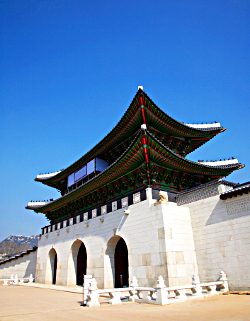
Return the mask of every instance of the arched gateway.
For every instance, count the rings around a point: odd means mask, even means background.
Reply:
[[[119,236],[113,236],[108,242],[106,251],[105,260],[105,287],[119,287],[128,286],[129,282],[129,270],[128,251],[127,246],[123,238]]]
[[[236,159],[210,162],[188,160],[188,155],[217,135],[225,130],[219,123],[207,124],[185,124],[172,118],[157,106],[140,86],[128,109],[114,128],[96,145],[84,155],[66,168],[57,172],[37,175],[36,181],[59,190],[62,196],[55,200],[39,202],[29,202],[26,208],[45,215],[50,222],[49,226],[43,227],[39,245],[36,281],[43,283],[45,259],[50,244],[56,247],[60,263],[60,270],[56,282],[71,285],[82,284],[82,275],[87,272],[96,279],[99,287],[109,288],[128,284],[129,272],[137,277],[141,285],[153,286],[159,275],[163,276],[169,284],[185,284],[190,281],[190,274],[198,271],[194,244],[200,240],[196,230],[192,230],[191,215],[199,217],[199,206],[203,212],[203,203],[190,204],[209,198],[205,211],[208,218],[227,217],[232,208],[222,204],[221,195],[238,185],[220,179],[245,166]],[[46,283],[56,283],[55,251],[48,260],[47,276]],[[200,269],[205,276],[210,270],[217,275],[216,271],[209,267],[203,269],[201,257],[211,262],[210,251],[197,249]],[[86,241],[88,253],[88,272],[86,263],[87,253],[82,241],[75,239],[78,234]],[[179,261],[180,269],[175,266],[175,260]],[[184,225],[187,232],[184,237],[182,230]],[[207,223],[204,227],[205,235],[210,236],[206,231]],[[153,207],[153,201],[160,199]],[[169,251],[169,241],[173,251]],[[215,204],[224,211],[220,212]]]
[[[46,267],[46,276],[45,283],[52,284],[56,284],[57,265],[57,254],[54,248],[52,248],[49,253],[47,258]]]
[[[87,253],[86,248],[83,242],[79,240],[78,240],[73,243],[73,244],[70,251],[68,261],[68,279],[67,284],[70,285],[83,285],[83,275],[85,275],[87,270]]]
[[[115,287],[117,288],[130,285],[129,284],[129,280],[128,275],[129,277],[128,268],[128,251],[127,246],[125,242],[121,237],[116,246],[115,251],[114,261],[115,265]]]

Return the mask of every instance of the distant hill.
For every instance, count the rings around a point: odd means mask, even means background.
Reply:
[[[27,236],[17,235],[10,235],[9,237],[5,239],[1,242],[0,243],[0,254],[2,251],[2,246],[1,246],[3,242],[12,242],[18,246],[19,247],[26,245],[27,248],[33,248],[33,247],[38,245],[38,235]]]

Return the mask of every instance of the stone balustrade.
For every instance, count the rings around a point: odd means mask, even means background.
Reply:
[[[192,278],[192,284],[188,285],[171,287],[166,287],[162,276],[159,276],[156,287],[139,287],[135,276],[132,277],[132,281],[130,287],[125,288],[103,289],[98,289],[96,280],[93,278],[91,279],[88,291],[86,295],[86,306],[91,307],[100,306],[99,297],[103,294],[109,294],[109,303],[113,305],[122,303],[121,299],[122,293],[124,297],[128,291],[129,295],[128,300],[131,302],[135,302],[160,305],[163,305],[180,302],[184,302],[190,299],[204,298],[204,295],[210,296],[229,291],[227,278],[225,273],[221,270],[219,281],[214,282],[200,283],[198,275],[194,274]]]
[[[0,279],[0,282],[3,282],[3,286],[17,284],[15,285],[19,284],[28,283],[33,283],[34,281],[34,279],[31,273],[30,276],[26,278],[18,278],[17,274],[16,273],[15,278],[12,274],[10,278],[8,278]]]

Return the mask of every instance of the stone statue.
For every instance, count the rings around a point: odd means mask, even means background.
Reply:
[[[168,196],[167,192],[160,191],[159,194],[159,198],[160,196],[159,200],[154,203],[155,206],[159,204],[169,204],[168,200]]]

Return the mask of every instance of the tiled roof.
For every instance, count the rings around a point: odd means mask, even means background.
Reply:
[[[225,192],[220,195],[220,197],[223,201],[224,200],[228,198],[233,198],[231,197],[240,195],[247,194],[250,192],[250,182],[246,182],[246,183],[241,184],[236,187],[233,189]]]
[[[234,187],[238,186],[238,184],[224,180],[220,179],[216,179],[212,181],[208,182],[204,184],[201,184],[199,185],[186,190],[179,193],[174,197],[176,197],[196,191],[213,185],[217,185],[221,184]]]
[[[25,251],[18,253],[2,261],[0,261],[0,265],[8,262],[28,254],[37,250],[37,248],[39,247],[35,246],[31,249],[29,249]]]

